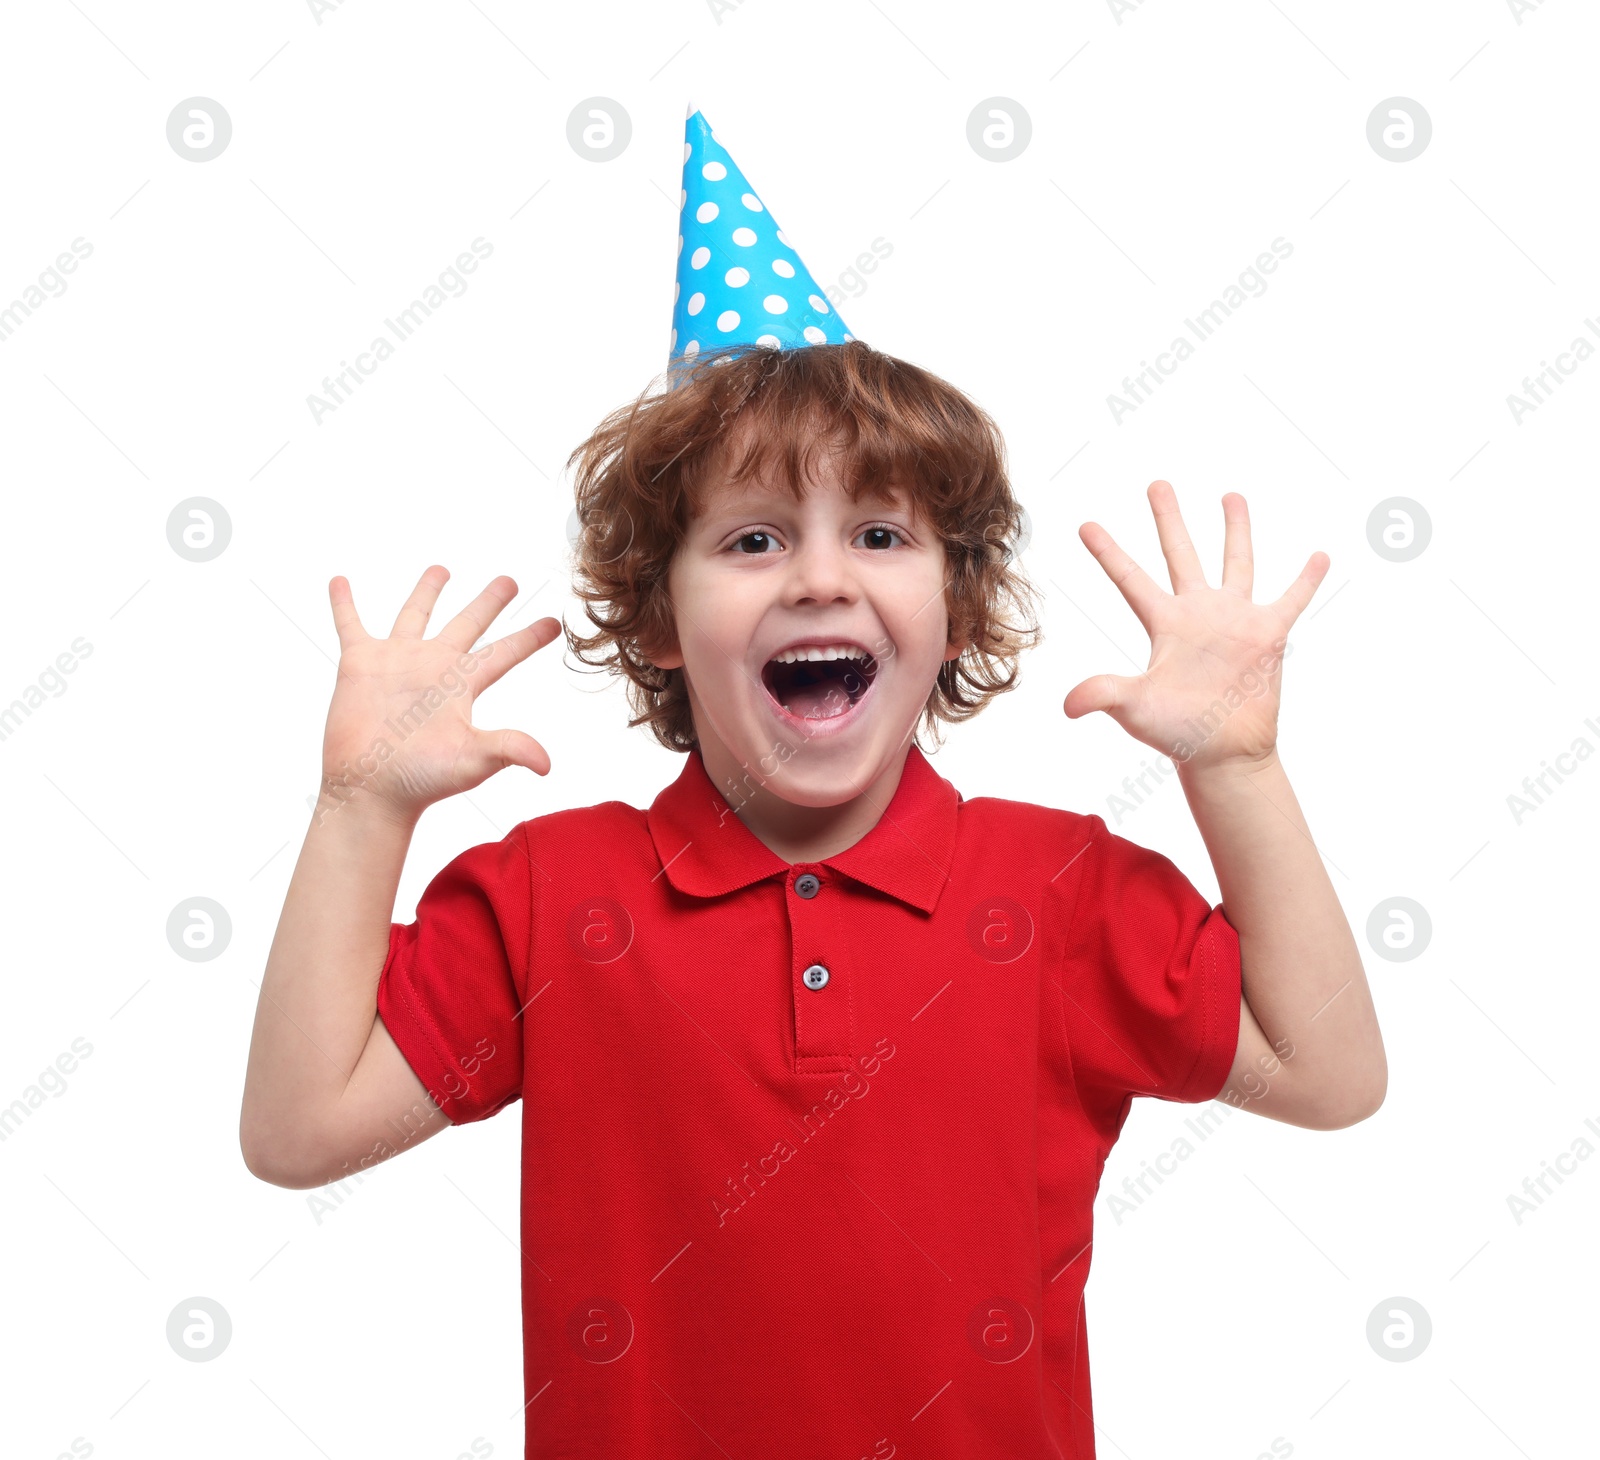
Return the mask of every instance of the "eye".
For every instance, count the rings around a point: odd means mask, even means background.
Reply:
[[[768,545],[776,544],[772,535],[763,531],[755,530],[742,535],[729,545],[729,550],[738,551],[744,555],[771,555],[766,549]],[[749,542],[756,542],[762,545],[746,554],[740,545]]]
[[[880,539],[885,535],[904,540],[903,536],[898,530],[884,523],[873,524],[863,530],[862,536],[874,536]],[[886,550],[890,545],[880,542],[871,544],[875,549]]]

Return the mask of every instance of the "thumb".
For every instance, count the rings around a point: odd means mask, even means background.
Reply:
[[[514,729],[477,730],[474,735],[471,758],[481,781],[510,765],[524,766],[539,775],[547,775],[551,767],[550,757],[538,741],[524,732]]]
[[[1133,701],[1139,684],[1135,677],[1099,674],[1081,682],[1069,692],[1064,702],[1064,711],[1069,719],[1075,719],[1096,711],[1105,711],[1120,722],[1118,709],[1130,705]]]

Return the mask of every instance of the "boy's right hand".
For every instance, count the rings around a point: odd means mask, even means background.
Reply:
[[[341,647],[336,686],[326,722],[323,755],[323,792],[340,803],[360,798],[399,820],[414,822],[429,804],[471,789],[507,765],[522,765],[543,776],[550,770],[550,757],[539,743],[520,729],[482,730],[471,724],[471,706],[475,696],[561,633],[560,620],[549,616],[474,651],[473,645],[518,591],[515,581],[502,574],[430,640],[422,635],[449,572],[436,564],[424,572],[386,639],[370,637],[359,619],[347,578],[332,578],[328,590]]]

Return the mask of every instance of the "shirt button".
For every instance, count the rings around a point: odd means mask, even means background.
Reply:
[[[805,969],[802,974],[802,979],[808,989],[819,990],[826,986],[830,977],[829,969],[820,964],[813,964]]]
[[[809,873],[801,874],[795,881],[794,886],[796,892],[800,897],[808,899],[815,898],[821,887],[820,879]]]

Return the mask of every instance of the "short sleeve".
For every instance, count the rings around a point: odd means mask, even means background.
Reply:
[[[418,900],[415,922],[391,924],[388,954],[377,988],[377,1011],[398,1047],[435,1102],[454,1125],[484,1119],[520,1096],[522,1083],[521,1019],[532,935],[532,866],[524,822],[500,841],[467,848],[437,873]]]
[[[1134,1094],[1193,1104],[1215,1098],[1222,1090],[1236,1053],[1240,1018],[1241,970],[1238,936],[1219,906],[1213,907],[1169,859],[1110,832],[1099,815],[1080,819],[1089,834],[1070,865],[1077,887],[1066,892],[1071,904],[1061,982],[1073,1074],[1081,1089],[1096,1091],[1115,1107]]]

